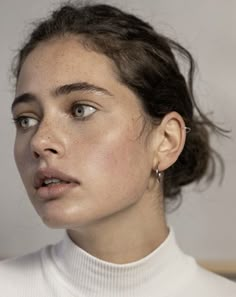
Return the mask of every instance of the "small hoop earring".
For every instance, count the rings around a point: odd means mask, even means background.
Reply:
[[[191,132],[191,128],[186,126],[184,128],[187,134]]]
[[[158,167],[155,171],[157,180],[159,181],[160,184],[161,182],[161,177],[162,175],[160,171],[159,173]]]

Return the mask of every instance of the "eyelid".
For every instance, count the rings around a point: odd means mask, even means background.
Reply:
[[[75,101],[72,105],[72,108],[79,105],[80,106],[86,106],[91,107],[97,109],[93,104],[90,104],[86,102],[79,101]]]

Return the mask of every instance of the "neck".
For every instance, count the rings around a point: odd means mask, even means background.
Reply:
[[[145,195],[139,202],[120,212],[96,222],[92,225],[87,226],[80,229],[67,230],[69,236],[74,243],[90,254],[102,260],[113,263],[119,264],[123,264],[139,260],[153,251],[165,240],[169,233],[165,218],[163,208],[156,202],[159,201],[155,195]]]

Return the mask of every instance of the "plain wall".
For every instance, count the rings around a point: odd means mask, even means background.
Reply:
[[[219,124],[223,124],[225,128],[232,129],[231,140],[213,138],[215,147],[223,156],[225,160],[225,179],[221,185],[215,183],[204,191],[196,191],[196,187],[188,187],[184,192],[182,207],[172,214],[168,215],[168,221],[174,227],[179,243],[184,250],[199,259],[218,260],[236,260],[236,216],[235,181],[236,161],[235,152],[236,120],[235,116],[236,106],[235,94],[236,70],[236,38],[235,34],[236,22],[236,2],[232,0],[223,1],[211,0],[190,0],[186,1],[154,0],[139,1],[125,0],[120,1],[106,1],[137,14],[153,24],[156,29],[171,36],[188,48],[192,53],[197,61],[199,70],[196,79],[196,94],[203,109],[209,112],[214,109],[213,119]],[[21,255],[37,249],[44,245],[58,241],[62,235],[62,231],[50,229],[43,224],[30,203],[22,184],[14,162],[13,149],[15,130],[11,120],[10,106],[14,96],[14,84],[10,77],[10,64],[15,53],[31,28],[29,24],[36,18],[45,16],[51,9],[57,6],[60,1],[43,0],[39,1],[25,0],[17,1],[9,0],[0,2],[0,34],[1,38],[0,73],[0,177],[1,197],[0,220],[0,258]]]

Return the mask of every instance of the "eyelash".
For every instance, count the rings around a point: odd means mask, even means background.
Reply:
[[[92,106],[87,104],[86,104],[77,103],[73,104],[71,109],[72,113],[72,117],[76,119],[74,120],[84,121],[88,120],[89,117],[97,110],[96,108]],[[95,109],[95,111],[90,115],[85,116],[80,118],[75,116],[74,113],[75,108],[80,107],[82,107],[81,106]],[[17,128],[25,130],[30,129],[28,128],[23,128],[21,124],[24,119],[31,119],[36,120],[35,118],[28,116],[19,116],[12,119],[14,124],[15,124]]]

